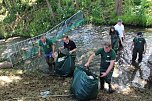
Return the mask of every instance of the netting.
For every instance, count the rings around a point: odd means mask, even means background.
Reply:
[[[55,42],[60,38],[67,32],[75,27],[80,25],[84,21],[84,17],[82,11],[79,11],[72,16],[66,20],[63,21],[54,27],[50,30],[45,33],[42,34],[38,36],[21,41],[11,45],[7,46],[7,57],[10,62],[14,65],[19,64],[17,63],[22,63],[26,61],[28,63],[27,61],[33,59],[33,58],[37,59],[36,63],[37,62],[41,63],[40,62],[42,58],[34,58],[37,57],[38,49],[38,42],[41,36],[46,36],[48,38],[53,38],[51,39]]]

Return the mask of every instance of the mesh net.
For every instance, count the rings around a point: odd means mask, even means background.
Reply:
[[[37,57],[38,49],[38,42],[41,36],[47,36],[45,37],[50,38],[55,42],[60,38],[67,32],[75,27],[80,25],[84,21],[84,17],[82,11],[79,11],[72,16],[66,20],[63,21],[54,27],[50,30],[45,33],[42,34],[38,36],[24,40],[8,46],[7,49],[7,57],[10,62],[14,65],[21,63],[23,63],[25,66],[25,61],[26,63],[32,65],[28,62],[29,60],[34,61],[33,58],[37,59],[36,60],[35,62],[37,63],[41,63],[39,62],[42,61],[44,57],[39,58],[35,58]],[[29,66],[26,67],[29,68]]]

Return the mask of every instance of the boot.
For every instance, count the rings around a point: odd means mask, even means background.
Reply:
[[[114,92],[114,91],[111,86],[111,84],[109,84],[108,94],[109,92],[109,94]]]
[[[51,73],[53,69],[51,68],[53,68],[52,64],[49,64],[49,68],[48,68]]]
[[[100,90],[104,90],[104,82],[105,84],[104,78],[100,77]]]

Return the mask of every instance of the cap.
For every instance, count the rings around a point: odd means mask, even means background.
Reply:
[[[143,33],[142,32],[138,32],[137,35],[143,35]]]
[[[117,23],[118,22],[122,22],[122,19],[118,19]]]

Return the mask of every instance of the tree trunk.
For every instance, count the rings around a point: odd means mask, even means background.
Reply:
[[[77,0],[75,0],[76,8],[79,9],[79,1]]]
[[[116,15],[118,16],[121,15],[122,5],[122,0],[115,0]]]
[[[61,8],[61,0],[58,0],[58,8]]]
[[[52,18],[54,22],[55,21],[55,17],[53,12],[52,7],[48,0],[46,0],[47,5],[51,16],[50,15],[51,20]]]

